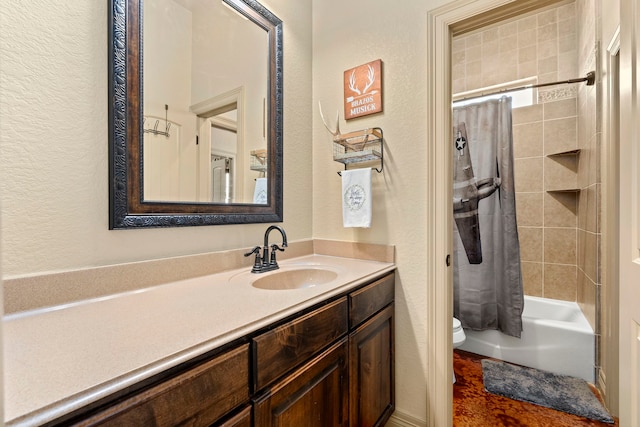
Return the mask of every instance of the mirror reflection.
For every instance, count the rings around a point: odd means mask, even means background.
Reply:
[[[220,0],[148,0],[144,2],[143,41],[143,82],[144,86],[143,121],[143,202],[232,203],[264,204],[268,203],[266,182],[268,149],[266,128],[269,73],[269,41],[267,31]]]

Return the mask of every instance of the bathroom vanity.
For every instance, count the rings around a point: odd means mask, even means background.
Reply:
[[[280,271],[255,276],[246,269],[210,276],[208,280],[224,284],[219,288],[200,278],[96,301],[94,308],[82,304],[65,309],[92,309],[97,317],[107,316],[126,306],[157,310],[141,317],[152,324],[128,326],[132,334],[147,329],[157,337],[124,337],[138,342],[138,346],[161,346],[175,334],[194,334],[193,328],[207,328],[209,332],[195,331],[195,335],[210,333],[209,339],[198,338],[197,344],[129,371],[122,365],[122,372],[97,385],[86,388],[9,422],[8,425],[40,425],[121,426],[125,425],[256,426],[288,425],[323,426],[335,425],[368,426],[384,425],[394,410],[394,264],[312,255],[282,262]],[[293,289],[261,289],[254,284],[261,278],[301,270],[335,270],[336,277],[308,287]],[[106,359],[128,359],[106,339],[93,348],[85,343],[86,356]],[[218,289],[236,297],[225,304],[206,304]],[[177,312],[163,321],[171,310],[190,307],[191,313]],[[68,355],[81,365],[91,365],[81,357]],[[207,317],[195,323],[189,321],[191,315]],[[91,333],[94,323],[89,318],[85,333]],[[208,291],[194,296],[191,292],[207,287]],[[113,326],[93,333],[113,333]],[[181,327],[164,329],[168,323],[178,323]],[[43,316],[59,314],[55,311],[39,313]],[[150,306],[154,301],[169,307]],[[245,300],[244,307],[233,303]],[[12,367],[14,360],[10,356],[8,366]],[[15,321],[35,319],[17,317]],[[210,306],[208,315],[201,309]],[[89,385],[96,380],[84,379]]]

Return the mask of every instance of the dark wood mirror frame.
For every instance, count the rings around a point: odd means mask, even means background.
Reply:
[[[142,143],[143,139],[142,118],[143,111],[142,58],[142,0],[110,0],[109,23],[109,170],[110,206],[109,229],[212,225],[275,222],[283,221],[283,122],[282,21],[254,0],[223,0],[267,32],[269,46],[268,119],[268,201],[266,205],[252,204],[233,204],[146,202],[143,197]]]

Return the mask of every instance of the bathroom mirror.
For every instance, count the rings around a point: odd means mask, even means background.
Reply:
[[[110,0],[110,101],[109,121],[110,229],[274,222],[282,222],[282,22],[255,0]]]

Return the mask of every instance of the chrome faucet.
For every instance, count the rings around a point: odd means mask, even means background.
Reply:
[[[256,246],[249,252],[243,255],[247,257],[255,253],[255,259],[253,267],[251,271],[253,273],[261,273],[278,269],[279,267],[276,260],[276,251],[284,251],[284,248],[288,246],[286,233],[282,227],[273,225],[265,231],[262,256],[260,256],[260,246]],[[269,234],[274,229],[279,231],[282,236],[282,242],[281,246],[274,244],[271,245],[271,254],[269,257]]]

